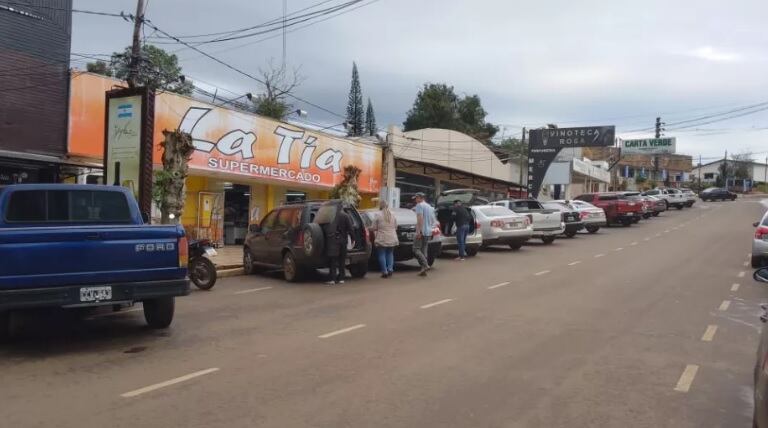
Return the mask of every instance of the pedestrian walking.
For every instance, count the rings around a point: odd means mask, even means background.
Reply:
[[[343,284],[346,274],[346,264],[348,240],[352,241],[354,247],[353,225],[351,218],[345,211],[343,205],[339,205],[335,216],[331,222],[324,225],[324,229],[326,248],[326,254],[329,258],[329,263],[330,277],[327,285]]]
[[[432,231],[434,223],[434,209],[426,202],[424,193],[418,192],[412,197],[416,203],[414,210],[417,216],[417,225],[413,248],[414,254],[421,268],[418,276],[427,276],[427,272],[430,268],[428,261],[428,246],[429,242],[432,238]]]
[[[398,245],[399,241],[397,235],[397,221],[386,201],[380,201],[379,205],[380,211],[376,216],[372,225],[371,230],[375,232],[375,245],[378,259],[383,278],[388,278],[392,276],[394,269],[394,248]]]
[[[462,261],[466,259],[466,239],[469,231],[470,223],[473,219],[468,210],[462,203],[460,200],[455,200],[452,211],[452,219],[456,227],[456,236],[458,247],[458,256],[455,260]]]

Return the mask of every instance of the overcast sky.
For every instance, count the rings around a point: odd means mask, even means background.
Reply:
[[[287,34],[287,63],[300,68],[306,78],[297,95],[336,112],[344,114],[353,60],[358,64],[364,96],[372,98],[380,128],[392,123],[401,124],[420,87],[426,82],[443,82],[454,86],[457,94],[479,94],[488,113],[488,121],[505,126],[505,135],[519,133],[521,126],[535,127],[554,122],[561,126],[616,125],[619,136],[628,138],[649,136],[653,133],[626,133],[638,129],[652,127],[657,116],[670,123],[709,115],[768,101],[768,0],[639,0],[554,0],[535,2],[495,0],[366,0],[361,8]],[[150,0],[146,16],[160,28],[174,35],[210,33],[252,26],[281,16],[283,0]],[[721,156],[726,149],[732,152],[752,151],[762,161],[768,154],[768,128],[767,110],[739,118],[666,133],[678,138],[678,152],[707,157]],[[110,53],[130,43],[132,25],[117,18],[74,14],[72,51],[78,53]],[[204,50],[249,73],[265,66],[272,57],[279,65],[282,54],[282,37],[253,43],[264,36],[203,46]],[[187,49],[177,52],[186,75],[238,94],[260,91],[257,83]],[[136,0],[74,0],[74,8],[114,12],[134,12]],[[310,112],[307,120],[329,124],[343,121],[311,106],[296,105]],[[322,0],[288,0],[288,13],[318,3]],[[347,0],[330,0],[321,7],[339,4]],[[163,45],[174,51],[179,45]]]

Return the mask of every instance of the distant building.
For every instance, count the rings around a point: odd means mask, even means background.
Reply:
[[[681,187],[683,183],[690,182],[692,178],[693,162],[691,156],[679,154],[663,154],[655,155],[635,154],[619,156],[618,149],[614,147],[585,148],[585,156],[593,159],[606,160],[613,165],[612,171],[616,187],[626,185],[627,189],[636,189],[647,186],[642,182],[655,182],[658,186]],[[655,159],[659,159],[657,165]]]
[[[721,174],[721,167],[724,161],[721,159],[716,161],[697,166],[692,170],[691,175],[693,179],[697,180],[701,178],[702,183],[709,184],[714,184],[718,179]],[[737,161],[733,160],[727,160],[728,164],[735,165],[739,165],[745,167],[749,180],[753,183],[763,183],[768,182],[768,170],[767,163]]]

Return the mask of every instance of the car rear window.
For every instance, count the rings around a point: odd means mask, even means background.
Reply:
[[[564,204],[552,202],[548,202],[550,203],[544,203],[542,204],[544,208],[554,210],[562,211],[566,210],[566,206]]]
[[[8,222],[35,223],[47,222],[54,223],[132,223],[129,206],[124,194],[119,192],[79,190],[24,190],[12,192],[5,217]]]
[[[444,195],[440,195],[437,200],[437,204],[452,204],[457,200],[462,202],[462,204],[467,204],[471,202],[473,198],[474,193],[465,192],[467,193],[453,193]]]
[[[511,216],[515,214],[514,212],[510,210],[505,207],[497,206],[487,207],[479,208],[480,212],[487,217],[494,217]]]
[[[528,200],[521,201],[515,201],[510,204],[513,211],[518,212],[525,212],[531,210],[535,210],[542,209],[541,205],[538,201]]]
[[[616,195],[599,195],[599,197],[598,199],[602,201],[609,200],[617,200],[620,198]]]

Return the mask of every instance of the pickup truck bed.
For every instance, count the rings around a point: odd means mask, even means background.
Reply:
[[[183,228],[178,225],[149,226],[144,224],[133,196],[126,189],[108,186],[62,185],[13,185],[0,190],[0,320],[5,319],[8,312],[28,308],[51,307],[71,308],[144,302],[145,318],[152,327],[168,327],[173,317],[174,297],[189,294],[187,274],[187,243]],[[5,327],[0,324],[0,336]]]
[[[526,215],[530,218],[533,228],[533,233],[532,237],[541,239],[544,244],[551,244],[557,236],[565,232],[565,226],[561,211],[550,209],[545,209],[540,202],[530,199],[522,199],[520,200],[508,200],[493,202],[492,205],[497,205],[504,206],[518,214]]]

